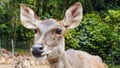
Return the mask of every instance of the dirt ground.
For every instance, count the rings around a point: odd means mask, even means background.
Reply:
[[[10,65],[0,64],[0,68],[12,68],[12,65]],[[29,67],[31,68],[50,68],[47,66],[41,66],[38,65],[34,66]]]
[[[24,66],[25,64],[30,65],[30,68],[49,68],[48,65],[47,61],[42,62],[41,60],[41,62],[37,61],[35,61],[33,57],[31,55],[21,54],[19,53],[15,53],[14,61],[16,66],[18,65],[22,65],[21,64]],[[0,68],[13,68],[12,65],[13,61],[12,63],[13,58],[12,57],[12,53],[9,51],[3,48],[2,50],[1,50],[3,54],[1,55],[0,53]]]

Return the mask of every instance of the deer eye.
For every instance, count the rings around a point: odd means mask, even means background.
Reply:
[[[56,33],[58,34],[61,34],[62,32],[62,30],[60,29],[56,29]]]
[[[37,29],[34,29],[34,33],[37,33]]]

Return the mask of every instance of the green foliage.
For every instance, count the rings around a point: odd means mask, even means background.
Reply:
[[[68,41],[65,41],[66,45],[66,49],[71,48],[78,48],[79,47],[78,42],[79,44],[79,39],[76,39],[77,32],[73,29],[72,29],[68,31],[68,34],[67,32],[65,39]],[[68,45],[69,45],[69,46],[68,47]]]
[[[120,65],[115,65],[117,66],[110,67],[113,68],[120,68]]]

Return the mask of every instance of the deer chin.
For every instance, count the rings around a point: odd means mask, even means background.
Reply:
[[[45,60],[50,53],[52,51],[48,50],[50,51],[43,52],[40,57],[38,57],[32,56],[36,59],[34,60],[41,60],[39,61]]]
[[[44,56],[46,55],[40,57],[36,57],[34,56],[32,57],[36,60],[34,61],[42,61],[46,60],[47,56],[48,55]]]

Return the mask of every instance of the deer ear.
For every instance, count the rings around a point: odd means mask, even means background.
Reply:
[[[24,4],[21,4],[20,7],[20,16],[22,25],[27,28],[34,29],[37,27],[35,25],[36,23],[39,19],[39,18],[33,11],[33,10],[28,7]]]
[[[79,25],[82,19],[83,13],[83,11],[82,6],[80,2],[78,2],[76,3],[67,10],[64,17],[63,21],[62,21],[65,27],[66,26],[68,28],[73,28]]]

